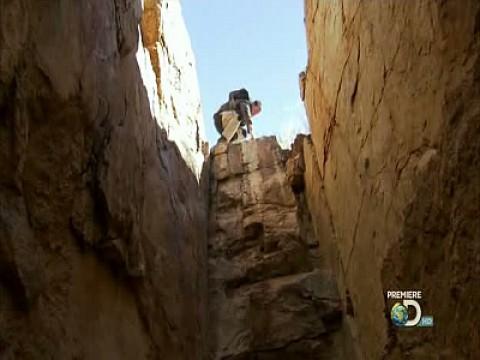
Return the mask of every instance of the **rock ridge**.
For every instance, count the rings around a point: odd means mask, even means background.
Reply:
[[[287,163],[292,155],[289,151],[282,150],[274,137],[266,137],[230,145],[218,144],[212,150],[210,160],[210,197],[208,249],[209,267],[209,342],[211,359],[315,359],[338,358],[344,353],[340,345],[342,338],[342,308],[332,271],[319,263],[317,252],[318,242],[311,238],[310,223],[302,204],[292,189],[292,185],[287,174]]]

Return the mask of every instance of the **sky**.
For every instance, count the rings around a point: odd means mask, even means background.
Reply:
[[[307,55],[303,4],[303,0],[181,0],[182,11],[191,40],[195,56],[207,138],[211,145],[215,144],[219,136],[214,127],[212,115],[227,100],[229,91],[243,87],[248,90],[251,98],[261,100],[263,107],[262,113],[253,118],[253,132],[256,137],[275,134],[284,143],[289,142],[295,133],[308,131],[308,127],[303,104],[300,99],[298,81],[298,74],[306,67]]]

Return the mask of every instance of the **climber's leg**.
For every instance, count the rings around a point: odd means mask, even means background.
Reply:
[[[240,125],[238,114],[234,111],[227,111],[222,113],[222,126],[223,130],[222,135],[224,139],[229,143],[232,139],[238,132]]]

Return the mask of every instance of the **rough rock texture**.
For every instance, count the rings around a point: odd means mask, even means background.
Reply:
[[[210,359],[329,359],[344,358],[339,330],[342,323],[341,306],[336,288],[336,283],[330,271],[316,266],[318,261],[317,251],[318,243],[308,233],[309,219],[302,216],[301,205],[292,190],[298,187],[289,182],[286,171],[287,152],[281,150],[274,136],[227,146],[221,144],[212,149],[209,225],[209,325]]]
[[[161,128],[165,129],[170,140],[175,142],[188,165],[200,176],[204,157],[201,150],[204,139],[204,130],[197,77],[195,67],[195,61],[186,27],[181,12],[180,0],[144,0],[144,13],[142,18],[141,29],[144,46],[148,49],[154,72],[153,77],[149,66],[144,67],[143,76],[148,79],[151,88],[148,89],[150,96],[152,109]],[[158,86],[152,86],[155,81]]]
[[[206,209],[201,187],[197,181],[201,168],[201,120],[198,116],[199,105],[189,44],[167,36],[182,26],[177,0],[169,2],[168,19],[160,26],[142,23],[142,33],[163,33],[163,38],[148,37],[148,46],[157,41],[156,50],[163,55],[150,61],[150,53],[144,49],[139,38],[139,26],[142,9],[140,1],[74,1],[0,0],[0,358],[5,359],[197,359],[203,354],[206,292]],[[190,140],[180,138],[174,134],[182,126]],[[175,88],[188,86],[192,93],[181,93]],[[161,12],[168,7],[167,0],[158,5]]]
[[[340,291],[345,304],[351,303],[349,320],[352,336],[358,338],[363,357],[367,359],[431,359],[475,359],[480,357],[480,286],[480,104],[479,100],[480,3],[474,0],[458,1],[330,1],[306,0],[306,23],[309,53],[305,93],[305,102],[311,126],[313,143],[305,146],[306,194],[318,234],[328,235],[335,246]],[[386,317],[392,304],[385,301],[384,292],[389,289],[420,289],[424,290],[423,312],[435,316],[434,329],[395,329]]]

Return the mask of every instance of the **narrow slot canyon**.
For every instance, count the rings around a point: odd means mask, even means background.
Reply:
[[[47,359],[283,360],[480,359],[480,143],[480,3],[474,0],[347,0],[307,0],[303,1],[307,60],[300,72],[298,94],[307,116],[310,134],[298,134],[287,150],[274,135],[231,141],[208,142],[205,127],[214,119],[204,118],[195,57],[180,0],[0,0],[0,360]],[[398,305],[406,312],[397,318]]]

